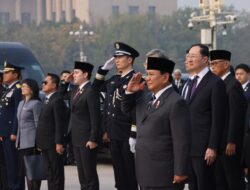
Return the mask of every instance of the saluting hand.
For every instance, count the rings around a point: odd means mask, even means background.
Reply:
[[[188,178],[188,176],[184,176],[174,175],[173,184],[177,183],[181,183],[182,182]]]
[[[61,155],[63,154],[64,150],[64,148],[62,144],[56,144],[56,152]]]
[[[3,141],[3,139],[4,138],[0,137],[0,141]]]
[[[93,149],[97,147],[97,143],[96,143],[92,141],[88,141],[86,144],[86,148]]]
[[[236,152],[236,144],[232,143],[228,143],[226,147],[226,149],[225,154],[229,156],[233,156]]]
[[[70,82],[73,80],[73,74],[75,73],[71,72],[65,79],[65,82],[69,83]]]
[[[138,92],[139,90],[143,90],[145,85],[145,81],[141,82],[142,76],[143,75],[139,72],[135,74],[134,74],[132,78],[130,80],[128,84],[127,91],[128,92]]]
[[[204,160],[206,160],[208,166],[209,165],[213,165],[211,164],[215,161],[217,153],[216,155],[216,151],[210,148],[209,147],[206,151]]]

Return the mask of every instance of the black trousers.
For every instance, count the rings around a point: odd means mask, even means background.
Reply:
[[[18,154],[17,150],[15,146],[15,142],[12,141],[8,138],[4,138],[2,142],[2,145],[4,153],[4,158],[6,166],[7,174],[7,178],[8,186],[9,190],[24,190],[25,188],[24,177],[19,177],[18,174]]]
[[[42,150],[42,156],[43,156],[47,174],[48,188],[48,190],[64,190],[64,173],[63,156],[58,154],[57,155],[55,148],[51,149],[45,150]]]
[[[97,163],[97,149],[93,149],[91,150],[83,146],[84,147],[78,147],[74,146],[73,149],[77,167],[79,180],[81,188],[81,190],[99,190],[99,183],[97,171],[96,167]]]
[[[128,141],[123,141],[111,140],[110,146],[111,150],[111,154],[113,163],[113,166],[115,178],[115,185],[118,190],[137,190],[138,188],[135,172],[135,163],[134,156],[130,149]]]
[[[184,188],[184,184],[178,184],[174,187],[140,187],[140,190],[183,190]]]
[[[0,189],[2,190],[6,190],[8,189],[7,176],[7,172],[5,162],[4,155],[3,146],[2,148],[2,143],[0,140]]]
[[[224,154],[222,155],[221,155],[217,158],[216,165],[216,190],[243,190],[245,189],[244,180],[244,175],[242,166],[241,162],[241,158],[240,154],[237,154],[233,156],[230,156],[230,157]]]
[[[191,178],[189,184],[189,189],[192,190],[212,190],[216,189],[215,182],[215,175],[214,177],[215,169],[215,163],[214,163],[210,166],[207,165],[204,159],[204,157],[192,157],[191,160]]]

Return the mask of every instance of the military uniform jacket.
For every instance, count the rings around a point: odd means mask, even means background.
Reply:
[[[17,117],[17,110],[19,103],[22,99],[21,88],[21,86],[19,82],[17,82],[14,84],[4,92],[0,100],[0,136],[3,137],[10,137],[11,134],[16,135],[17,133],[18,126]]]
[[[238,149],[240,152],[237,153],[241,153],[242,144],[244,133],[245,117],[247,105],[247,103],[245,99],[243,90],[241,84],[235,79],[233,75],[231,75],[231,74],[226,77],[224,81],[226,85],[226,90],[228,101],[228,110],[226,107],[224,110],[226,113],[226,127],[224,128],[222,146],[222,151],[225,150],[227,143],[232,143],[236,144],[236,150]]]
[[[109,138],[115,140],[127,140],[130,136],[130,131],[132,123],[132,118],[130,113],[123,113],[121,109],[121,102],[122,98],[125,94],[125,90],[127,87],[127,85],[134,73],[134,71],[131,71],[126,75],[122,77],[119,75],[115,75],[113,76],[108,80],[107,81],[95,79],[93,83],[93,88],[99,91],[106,92],[105,109],[105,114],[104,112],[105,118],[105,129],[107,130]]]
[[[192,137],[192,141],[191,156],[204,156],[207,148],[211,148],[217,150],[220,148],[221,141],[226,119],[225,110],[227,107],[227,100],[225,86],[224,82],[217,76],[210,71],[207,72],[198,85],[191,99],[188,103],[190,110],[191,119]]]
[[[63,140],[64,134],[65,125],[67,124],[65,116],[66,116],[66,107],[64,101],[61,97],[56,91],[55,93],[51,95],[51,96],[47,102],[45,101],[43,105],[42,104],[42,109],[39,117],[38,122],[36,134],[36,141],[37,147],[43,150],[54,148],[56,144],[63,144]]]
[[[188,170],[191,142],[191,138],[190,117],[188,107],[185,101],[181,97],[173,88],[168,88],[152,106],[151,109],[147,110],[147,106],[151,95],[142,94],[141,98],[135,98],[135,95],[126,95],[123,100],[123,111],[130,111],[136,104],[137,128],[137,133],[136,154],[135,158],[136,162],[136,171],[138,183],[142,186],[151,187],[172,187],[174,183],[172,183],[174,175],[188,175]]]
[[[85,145],[87,141],[89,141],[98,142],[100,135],[100,108],[99,93],[92,89],[90,82],[84,85],[84,86],[76,96],[77,90],[78,89],[74,89],[70,94],[71,110],[69,125],[69,131],[71,132],[73,145],[81,147]],[[66,93],[65,89],[64,92]],[[63,89],[62,92],[63,94]]]

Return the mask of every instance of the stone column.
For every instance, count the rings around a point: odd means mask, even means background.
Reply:
[[[71,8],[73,8],[72,4],[72,0],[66,0],[65,12],[66,22],[71,22],[72,20],[72,15],[73,9]]]
[[[41,24],[43,21],[43,0],[37,0],[36,4],[37,2],[37,7],[36,7],[37,9],[36,13],[37,11],[37,18],[36,19],[37,25]]]
[[[15,6],[16,12],[16,19],[15,17],[16,21],[18,21],[20,24],[21,22],[21,0],[16,0]]]
[[[46,18],[48,21],[52,21],[52,0],[46,0]]]
[[[60,22],[62,19],[62,0],[56,0],[56,22]]]

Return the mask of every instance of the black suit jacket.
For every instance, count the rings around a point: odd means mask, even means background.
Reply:
[[[93,90],[90,83],[87,83],[76,97],[77,89],[73,89],[70,93],[70,100],[71,110],[68,133],[69,132],[71,132],[73,145],[76,146],[82,147],[88,141],[98,142],[100,135],[100,104],[99,95],[97,91]],[[62,94],[67,94],[66,88],[60,90]]]
[[[66,116],[66,107],[64,101],[59,94],[59,93],[55,92],[49,99],[49,101],[44,103],[42,107],[42,110],[39,118],[38,123],[36,138],[36,143],[38,148],[43,149],[49,149],[54,148],[56,144],[63,144],[63,140],[64,134],[65,125],[67,124],[65,116]]]
[[[211,148],[217,150],[218,150],[221,142],[222,135],[225,125],[225,107],[227,107],[225,86],[224,82],[210,71],[207,72],[198,85],[191,99],[188,103],[190,108],[191,117],[192,135],[192,141],[191,156],[204,156],[207,148]]]
[[[233,75],[231,75],[231,74],[226,77],[224,81],[226,85],[226,90],[228,101],[228,109],[225,108],[226,116],[226,126],[223,133],[222,150],[225,150],[227,142],[228,143],[232,143],[236,144],[237,149],[240,151],[241,154],[242,142],[244,134],[245,115],[246,113],[247,103],[245,99],[243,90],[241,84],[235,79]]]

